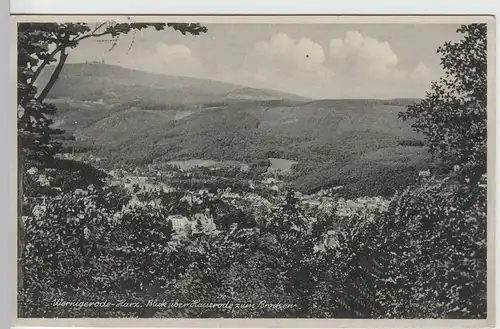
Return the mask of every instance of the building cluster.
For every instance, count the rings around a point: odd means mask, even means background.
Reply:
[[[191,216],[191,218],[181,215],[174,215],[168,216],[167,220],[171,222],[174,230],[177,234],[186,236],[189,234],[195,235],[205,233],[211,233],[216,232],[216,226],[213,219],[213,216],[211,216],[209,209],[206,209],[204,213],[197,213]]]

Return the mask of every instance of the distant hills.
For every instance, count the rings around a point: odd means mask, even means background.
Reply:
[[[83,63],[79,64],[66,64],[57,82],[49,96],[55,98],[69,96],[77,100],[96,101],[100,99],[111,101],[118,99],[122,102],[138,101],[147,106],[160,107],[164,105],[203,103],[240,100],[264,101],[275,100],[306,101],[311,99],[291,94],[267,89],[257,89],[205,79],[163,75],[128,69],[118,66],[102,64],[92,64]],[[40,78],[43,84],[49,79],[52,70],[48,68]]]
[[[60,109],[54,124],[75,135],[80,146],[90,145],[96,153],[107,158],[111,164],[120,166],[193,159],[234,160],[246,162],[268,158],[283,158],[299,162],[294,168],[293,182],[298,189],[305,191],[336,185],[348,186],[345,192],[351,196],[389,194],[415,179],[419,169],[427,168],[432,161],[423,147],[402,146],[402,141],[423,139],[409,125],[398,120],[398,114],[407,105],[419,101],[414,99],[372,100],[368,99],[342,100],[314,100],[273,90],[250,88],[209,80],[159,75],[102,64],[70,64],[65,67],[49,98]]]

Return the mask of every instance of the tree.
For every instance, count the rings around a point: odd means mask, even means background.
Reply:
[[[31,151],[34,155],[49,156],[54,153],[56,144],[49,137],[62,131],[50,129],[51,121],[48,116],[55,114],[55,107],[49,104],[45,104],[44,101],[57,80],[66,62],[68,55],[68,50],[75,48],[85,39],[102,37],[107,35],[116,38],[133,30],[141,30],[152,27],[159,31],[163,30],[168,27],[185,34],[197,35],[207,32],[207,28],[196,23],[126,23],[104,22],[92,26],[86,23],[22,23],[18,25],[18,119],[19,143],[22,149]],[[55,68],[48,81],[39,93],[35,85],[43,70],[52,63],[56,63]]]
[[[373,264],[378,264],[373,289],[380,308],[374,315],[385,318],[486,318],[486,199],[487,77],[487,30],[485,24],[462,25],[457,31],[465,36],[458,42],[446,42],[438,51],[445,74],[439,81],[432,83],[431,89],[420,103],[408,107],[407,111],[399,114],[403,120],[413,120],[412,127],[426,135],[426,143],[432,155],[448,166],[458,166],[460,170],[443,179],[427,179],[416,183],[394,197],[387,212],[368,227],[368,241],[363,247]],[[469,179],[468,183],[455,179],[456,176]]]
[[[24,23],[18,24],[17,44],[18,48],[17,64],[18,68],[17,88],[18,100],[17,108],[18,114],[18,256],[22,261],[24,249],[24,225],[22,217],[23,197],[23,175],[26,160],[46,163],[58,150],[61,144],[52,136],[61,134],[62,130],[50,128],[52,123],[50,116],[55,114],[56,108],[52,105],[44,102],[58,78],[66,62],[68,55],[68,50],[75,48],[85,39],[102,37],[107,35],[116,38],[133,30],[140,30],[152,27],[159,31],[163,30],[168,27],[185,34],[197,35],[207,32],[207,28],[196,23],[127,23],[105,22],[94,25],[83,23]],[[57,63],[47,83],[40,92],[35,85],[43,70],[52,63]],[[22,262],[20,262],[18,269],[18,276],[21,288],[23,279]]]
[[[458,165],[466,177],[477,180],[486,172],[487,106],[487,29],[486,24],[471,24],[462,26],[456,32],[464,35],[461,41],[455,42],[447,42],[436,51],[441,55],[441,64],[446,75],[439,80],[432,83],[431,89],[420,103],[409,106],[405,112],[400,113],[400,117],[404,120],[413,120],[412,127],[426,136],[426,143],[431,154],[451,166]]]
[[[487,225],[486,184],[483,176],[478,184],[470,186],[466,184],[457,184],[450,179],[428,179],[408,188],[394,197],[387,211],[368,226],[364,237],[369,237],[356,253],[363,252],[371,258],[370,262],[377,265],[377,271],[372,273],[372,291],[379,305],[371,317],[384,318],[436,318],[473,319],[486,318],[487,256]]]

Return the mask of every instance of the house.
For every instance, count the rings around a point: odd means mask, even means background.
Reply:
[[[327,247],[331,248],[335,248],[340,246],[340,242],[338,238],[337,232],[333,230],[329,230],[325,235],[324,233],[324,239],[323,244]]]
[[[175,188],[170,187],[165,184],[162,184],[162,190],[164,193],[168,193],[176,191],[175,190]]]
[[[419,171],[419,177],[430,177],[430,170],[425,170],[427,171]]]
[[[220,197],[227,199],[237,199],[241,197],[236,193],[225,193]]]
[[[190,194],[188,193],[184,195],[180,200],[182,202],[186,202],[190,205],[194,204],[193,203],[193,196]]]
[[[306,205],[313,206],[317,206],[321,205],[321,201],[317,199],[305,199],[307,200],[303,200],[302,203]]]
[[[175,232],[179,234],[183,234],[187,233],[187,226],[191,224],[187,217],[180,215],[172,215],[167,217],[167,221],[168,219],[172,224],[172,226]]]
[[[210,226],[214,224],[214,222],[213,218],[210,213],[210,209],[206,208],[204,213],[197,213],[193,215],[192,219],[195,221],[200,222],[202,226]]]
[[[193,215],[190,219],[182,215],[171,215],[166,218],[172,223],[173,230],[178,234],[182,235],[186,235],[190,229],[192,234],[201,234],[208,231],[215,231],[216,227],[214,223],[213,218],[209,213],[209,209],[205,209],[205,213],[197,213]]]
[[[204,213],[197,213],[192,216],[192,220],[190,221],[192,233],[195,234],[200,234],[207,231],[212,231],[216,230],[216,226],[215,226],[213,218],[210,214],[210,210],[207,208]]]
[[[232,193],[231,190],[231,188],[227,187],[229,188],[226,188],[221,196],[221,198],[232,199],[236,199],[240,198],[240,195],[236,193]]]
[[[274,178],[272,178],[270,177],[265,179],[261,182],[268,185],[269,185],[277,183],[278,181]]]
[[[138,195],[133,195],[128,204],[128,207],[140,206],[144,203],[141,202],[137,196]]]
[[[75,188],[74,194],[76,195],[80,195],[84,196],[88,195],[88,191],[78,188],[76,190]]]

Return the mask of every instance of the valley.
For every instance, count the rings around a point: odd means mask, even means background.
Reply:
[[[84,64],[70,64],[65,67],[49,98],[59,109],[55,119],[57,126],[77,138],[68,148],[91,150],[97,156],[105,158],[109,166],[144,166],[149,164],[206,159],[213,161],[235,161],[244,163],[278,157],[292,162],[284,168],[290,171],[290,180],[298,190],[307,193],[337,185],[349,185],[345,196],[354,197],[363,195],[389,195],[402,186],[406,186],[414,180],[419,170],[424,170],[432,165],[430,157],[422,147],[402,145],[406,141],[419,141],[423,139],[409,125],[398,120],[398,113],[415,100],[312,100],[284,93],[225,84],[207,80],[173,77],[133,71],[108,65]],[[391,184],[382,188],[375,177],[390,177]]]

